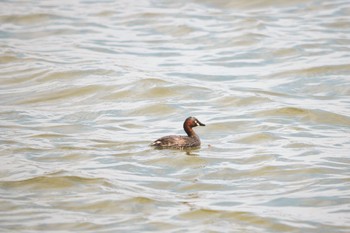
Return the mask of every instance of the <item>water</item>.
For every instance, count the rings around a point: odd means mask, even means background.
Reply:
[[[203,1],[84,1],[2,1],[0,9],[0,143],[0,232],[302,232],[350,232],[350,80],[350,4],[347,0],[323,1],[276,1],[272,0],[238,1],[207,0]],[[195,129],[202,139],[202,148],[193,151],[156,150],[147,146],[156,138],[170,134],[183,134],[182,123],[191,114],[207,125]]]

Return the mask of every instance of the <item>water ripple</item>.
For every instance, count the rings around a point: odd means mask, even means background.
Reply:
[[[140,232],[225,232],[232,228],[236,232],[349,232],[349,151],[350,147],[349,70],[349,2],[344,0],[319,2],[315,0],[284,2],[269,0],[239,1],[138,1],[133,3],[122,1],[74,1],[64,4],[60,2],[4,1],[0,10],[0,85],[0,155],[3,167],[0,172],[0,229],[7,232],[29,231]],[[198,117],[207,126],[194,128],[202,140],[202,148],[193,151],[155,150],[148,145],[163,135],[182,134],[183,119],[191,115]]]

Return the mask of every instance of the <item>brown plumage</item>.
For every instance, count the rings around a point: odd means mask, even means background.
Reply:
[[[151,145],[157,148],[178,148],[176,149],[192,148],[199,147],[201,143],[199,138],[192,128],[198,126],[205,126],[205,124],[201,123],[197,118],[193,117],[188,117],[185,121],[183,125],[183,127],[188,136],[183,136],[175,135],[165,136],[154,141]]]

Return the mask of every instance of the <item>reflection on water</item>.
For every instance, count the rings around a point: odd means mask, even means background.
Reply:
[[[272,0],[240,1],[138,1],[133,3],[122,1],[33,2],[4,1],[0,10],[0,84],[0,153],[2,164],[0,172],[0,229],[7,232],[48,231],[113,232],[118,231],[151,232],[223,232],[227,231],[246,232],[350,232],[349,152],[350,148],[350,62],[350,5],[347,0],[278,2]],[[201,138],[203,148],[193,151],[155,150],[148,145],[154,140],[167,134],[183,134],[182,123],[190,114],[206,122],[206,127],[195,129]]]

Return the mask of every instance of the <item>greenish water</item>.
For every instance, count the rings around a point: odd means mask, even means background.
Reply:
[[[350,80],[350,3],[346,1],[275,1],[271,0],[241,1],[136,1],[121,1],[2,1],[0,12],[0,232],[302,232],[350,232]],[[148,145],[159,137],[172,134],[184,134],[181,123],[189,116],[195,116],[207,126],[195,128],[202,141],[201,149],[190,151],[153,149]]]

